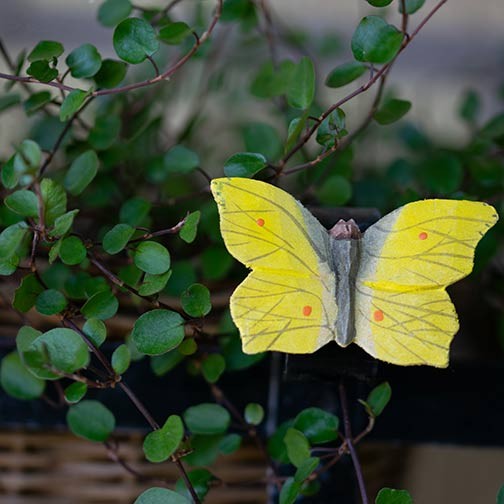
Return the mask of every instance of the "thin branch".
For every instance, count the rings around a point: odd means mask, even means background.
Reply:
[[[147,58],[151,63],[154,69],[156,77],[160,75],[160,71],[158,66],[156,62],[155,61],[152,56],[148,55]]]

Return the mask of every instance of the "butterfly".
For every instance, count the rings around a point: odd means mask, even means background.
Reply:
[[[312,353],[332,340],[344,347],[354,342],[375,358],[398,365],[426,364],[442,368],[448,365],[450,344],[459,327],[456,311],[445,288],[472,272],[476,244],[498,218],[495,209],[486,203],[458,200],[429,199],[410,203],[393,211],[368,228],[362,235],[355,223],[340,221],[328,232],[312,214],[288,193],[270,184],[245,178],[220,178],[212,180],[211,189],[219,209],[221,235],[230,254],[252,270],[230,297],[231,316],[240,332],[244,352],[250,354],[271,350],[289,353]]]

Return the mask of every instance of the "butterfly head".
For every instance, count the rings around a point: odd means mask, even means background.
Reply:
[[[329,231],[329,235],[336,240],[343,240],[360,239],[362,236],[359,228],[356,223],[353,219],[346,221],[340,219]]]

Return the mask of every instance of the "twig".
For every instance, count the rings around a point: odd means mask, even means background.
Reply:
[[[155,71],[155,73],[156,77],[160,75],[159,67],[155,61],[152,56],[148,55],[147,58],[151,63]]]

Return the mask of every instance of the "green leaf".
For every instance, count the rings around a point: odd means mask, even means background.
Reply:
[[[284,153],[288,153],[294,146],[298,139],[305,126],[307,117],[308,115],[308,111],[304,111],[306,112],[300,117],[295,118],[289,123],[288,130],[287,138],[284,149]]]
[[[40,293],[43,292],[44,288],[40,283],[34,274],[27,274],[21,281],[20,286],[16,289],[13,302],[13,307],[20,312],[25,313],[31,309],[35,304],[37,298]]]
[[[219,354],[211,354],[205,358],[201,364],[201,370],[204,377],[207,382],[212,383],[216,383],[224,371],[226,366],[224,357]],[[187,340],[190,341],[195,341],[193,340]]]
[[[59,117],[61,121],[66,121],[70,119],[81,107],[84,103],[89,94],[89,91],[79,90],[81,89],[75,89],[68,94],[65,98],[61,106],[60,110]]]
[[[126,246],[133,235],[135,231],[135,229],[127,224],[117,224],[109,231],[105,235],[103,239],[103,247],[106,252],[111,255],[116,254],[122,251]]]
[[[39,397],[43,394],[45,387],[45,382],[31,374],[24,365],[18,353],[15,351],[6,355],[2,360],[0,366],[0,383],[5,392],[16,399],[27,400],[31,400]]]
[[[0,112],[1,112],[5,111],[18,104],[21,102],[21,98],[19,94],[15,93],[7,93],[2,96],[0,96]]]
[[[114,316],[117,312],[119,305],[117,298],[109,291],[105,290],[106,291],[97,292],[88,299],[81,309],[81,313],[88,319],[93,318],[104,320],[108,319]]]
[[[131,2],[128,0],[105,0],[100,6],[97,17],[99,22],[104,26],[109,27],[113,27],[129,16],[133,8]]]
[[[425,1],[426,0],[405,0],[405,8],[406,14],[410,15],[416,12],[424,5]],[[401,0],[400,2],[399,0],[399,12],[403,14],[402,4]]]
[[[459,188],[462,183],[464,175],[464,170],[459,160],[454,156],[448,153],[439,153],[428,158],[422,168],[421,175],[427,188],[431,191],[443,195],[453,193]]]
[[[86,249],[81,239],[75,236],[68,236],[62,240],[59,252],[60,257],[63,263],[69,265],[76,265],[81,263],[85,259],[87,254]]]
[[[120,61],[109,59],[105,59],[102,63],[101,67],[97,74],[94,75],[94,81],[99,88],[110,89],[119,85],[125,78],[127,71],[127,65]]]
[[[48,91],[41,91],[31,95],[23,104],[25,111],[27,115],[31,115],[43,107],[52,100],[52,94]]]
[[[41,60],[48,60],[59,57],[64,52],[64,48],[62,44],[58,42],[45,40],[39,42],[35,47],[29,54],[27,58],[29,62],[33,62]]]
[[[297,482],[292,477],[288,477],[285,481],[282,487],[279,498],[279,504],[294,504],[297,498],[301,492],[301,483]]]
[[[201,213],[200,211],[196,211],[191,213],[186,217],[183,225],[179,232],[180,238],[187,243],[191,243],[195,240],[199,221],[200,221]]]
[[[134,262],[137,267],[143,271],[155,275],[163,274],[169,270],[171,262],[168,250],[162,245],[153,241],[143,241],[136,248],[134,256]]]
[[[332,206],[343,206],[352,198],[352,184],[345,178],[339,175],[335,175],[328,178],[316,192],[318,198],[322,204]]]
[[[269,160],[276,160],[282,151],[282,141],[276,129],[268,124],[262,123],[252,123],[247,125],[243,129],[243,136],[246,150],[250,152],[256,152],[264,155]]]
[[[167,272],[158,275],[154,275],[146,273],[142,282],[138,290],[139,294],[143,296],[150,296],[159,292],[163,290],[172,274],[172,270],[168,270]]]
[[[58,70],[50,66],[46,60],[34,61],[27,69],[27,74],[33,77],[39,81],[45,83],[47,83],[55,79],[58,75]]]
[[[184,436],[184,427],[181,418],[177,415],[171,415],[166,421],[162,428],[148,434],[145,439],[143,445],[143,449],[146,457],[150,462],[157,463],[167,460],[178,448]]]
[[[70,404],[75,404],[79,402],[86,394],[88,389],[87,384],[79,382],[75,382],[70,385],[64,390],[64,394],[66,402]]]
[[[250,0],[225,0],[222,10],[221,21],[225,23],[226,22],[240,21],[243,23],[248,23],[255,24],[257,20],[256,9],[254,3]]]
[[[14,168],[19,173],[34,173],[39,168],[42,156],[41,150],[38,144],[32,140],[26,139],[20,145],[17,150],[17,153],[14,158]]]
[[[267,160],[262,154],[256,153],[239,153],[228,158],[224,165],[224,174],[228,177],[243,177],[248,178],[252,177],[267,166]]]
[[[176,349],[164,354],[152,357],[150,362],[152,370],[156,376],[162,376],[164,375],[176,367],[185,357]]]
[[[115,418],[112,412],[105,406],[101,402],[93,400],[86,400],[70,407],[66,417],[68,425],[71,431],[76,435],[91,441],[100,442],[106,441],[115,429]]]
[[[373,116],[378,123],[383,125],[387,125],[397,121],[403,117],[411,108],[411,102],[405,100],[395,99],[390,99],[385,102]]]
[[[201,284],[193,284],[181,294],[181,303],[184,310],[189,316],[196,317],[202,317],[208,314],[212,308],[211,304],[210,295],[208,288]]]
[[[367,0],[367,2],[371,5],[375,7],[383,7],[387,6],[391,4],[393,0]]]
[[[204,403],[188,408],[184,413],[183,418],[190,431],[195,434],[203,434],[208,435],[224,433],[229,427],[231,420],[229,412],[224,408],[217,404],[208,403]]]
[[[179,346],[177,349],[178,352],[183,355],[186,356],[194,354],[198,349],[198,346],[196,342],[193,338],[186,338]],[[225,363],[224,361],[224,365],[225,367]]]
[[[206,469],[202,468],[198,468],[188,472],[188,476],[189,480],[201,502],[203,502],[210,488],[211,482],[217,479]],[[187,489],[185,481],[181,478],[179,478],[176,483],[175,487],[178,493],[192,501],[191,495],[188,489]]]
[[[369,407],[371,414],[376,417],[380,415],[383,411],[389,402],[391,398],[391,388],[388,382],[384,382],[372,390],[366,399],[366,403]]]
[[[504,504],[504,485],[502,485],[499,490],[496,499],[496,504]]]
[[[287,93],[287,98],[289,105],[295,108],[304,110],[309,108],[315,96],[315,72],[313,63],[308,57],[304,56],[296,66],[292,74]]]
[[[346,116],[342,109],[337,108],[337,109],[331,112],[322,122],[317,129],[316,142],[325,147],[333,147],[338,139],[346,136],[348,132],[345,128]]]
[[[17,172],[15,165],[15,160],[17,155],[14,155],[5,162],[2,167],[1,174],[1,182],[6,189],[12,189],[17,186],[19,181],[20,173]]]
[[[237,434],[228,434],[222,438],[219,444],[219,450],[223,455],[231,454],[235,452],[240,448],[242,440],[241,436]]]
[[[287,93],[288,88],[291,81],[291,77],[296,66],[292,61],[287,60],[280,62],[278,69],[273,68],[273,63],[269,62],[262,66],[253,81],[250,90],[253,95],[259,98],[267,99]]]
[[[71,75],[75,78],[89,78],[95,75],[100,69],[102,62],[101,57],[96,47],[91,44],[86,43],[71,52],[67,57],[65,61],[69,68]]]
[[[264,410],[262,406],[257,403],[250,403],[246,405],[244,413],[244,417],[247,423],[253,425],[259,425],[263,421],[264,417]]]
[[[5,205],[12,211],[25,217],[38,217],[38,198],[32,191],[26,190],[19,190],[6,197],[4,201]]]
[[[64,185],[68,192],[73,195],[76,196],[82,193],[89,184],[90,184],[97,174],[99,162],[96,153],[92,150],[87,150],[76,158],[72,163],[66,174],[64,181]]]
[[[313,472],[317,467],[320,461],[319,457],[311,457],[306,459],[301,463],[296,472],[294,478],[296,482],[303,483]]]
[[[144,19],[136,18],[129,18],[124,20],[115,28],[113,36],[113,42],[114,48],[118,56],[123,60],[132,64],[137,64],[143,62],[148,56],[152,56],[159,48],[159,41],[157,40],[156,33],[152,26]]]
[[[0,234],[0,259],[3,260],[7,259],[13,256],[23,240],[28,230],[28,226],[23,220],[5,228]]]
[[[477,117],[481,110],[481,101],[479,95],[473,90],[468,90],[464,95],[458,111],[460,117],[470,124],[475,124]]]
[[[193,171],[200,166],[200,161],[198,155],[193,151],[181,145],[176,145],[166,152],[163,159],[163,163],[167,173],[180,174],[187,174]]]
[[[71,228],[75,217],[80,210],[72,210],[63,214],[55,219],[53,229],[48,233],[52,237],[57,237],[65,235]]]
[[[311,407],[304,410],[298,414],[294,422],[294,427],[305,435],[311,443],[317,444],[324,443],[335,440],[338,436],[339,420],[336,416],[319,408]]]
[[[186,38],[192,34],[192,30],[186,23],[182,22],[173,22],[163,27],[160,31],[158,37],[161,41],[167,44],[172,45],[178,45],[182,43]]]
[[[358,61],[382,64],[391,61],[397,54],[401,46],[404,34],[395,27],[388,24],[383,18],[376,16],[368,16],[362,19],[353,35],[351,45],[352,51],[354,56]]]
[[[9,276],[13,274],[17,269],[19,265],[20,259],[17,255],[14,255],[4,260],[0,260],[0,276]]]
[[[53,225],[56,219],[67,212],[67,196],[63,187],[59,184],[51,179],[46,178],[41,181],[40,187],[43,203],[44,201],[44,217],[46,225]]]
[[[333,69],[328,75],[325,82],[326,86],[333,88],[338,88],[346,85],[354,81],[363,75],[367,70],[367,66],[357,61],[352,61],[340,65]]]
[[[107,335],[107,330],[105,325],[103,321],[99,319],[93,318],[89,318],[85,323],[82,329],[84,333],[91,341],[96,347],[100,347],[106,339]]]
[[[86,344],[80,336],[73,330],[65,328],[57,328],[44,333],[35,340],[24,354],[24,358],[34,374],[42,378],[60,378],[47,369],[48,365],[59,371],[67,373],[72,373],[87,366],[89,362],[89,350]]]
[[[65,309],[67,305],[67,301],[65,297],[62,293],[57,290],[53,289],[49,289],[42,292],[37,298],[35,305],[38,312],[44,315],[53,315],[59,313]]]
[[[102,116],[97,119],[93,128],[90,132],[88,137],[88,141],[93,148],[97,150],[105,150],[111,147],[114,143],[119,135],[122,123],[119,117],[112,115],[105,116]]]
[[[378,493],[375,502],[377,504],[413,504],[413,500],[410,494],[405,490],[398,490],[387,488],[382,488]]]
[[[131,225],[135,227],[141,225],[141,224],[149,214],[151,208],[151,204],[143,198],[139,197],[135,197],[126,201],[122,206],[120,210],[120,221]]]
[[[284,438],[285,443],[289,459],[294,466],[299,467],[306,459],[310,458],[310,444],[304,434],[295,428],[288,428]]]
[[[184,320],[178,313],[163,309],[157,309],[148,312],[139,317],[136,321],[132,333],[132,338],[138,350],[143,353],[149,355],[158,355],[166,352],[178,346],[184,338]]]
[[[114,350],[111,360],[112,367],[117,374],[120,375],[124,373],[129,368],[131,361],[131,354],[129,349],[126,344],[122,344]]]
[[[135,500],[134,504],[191,504],[193,501],[186,498],[171,490],[163,488],[154,487],[145,491]]]

